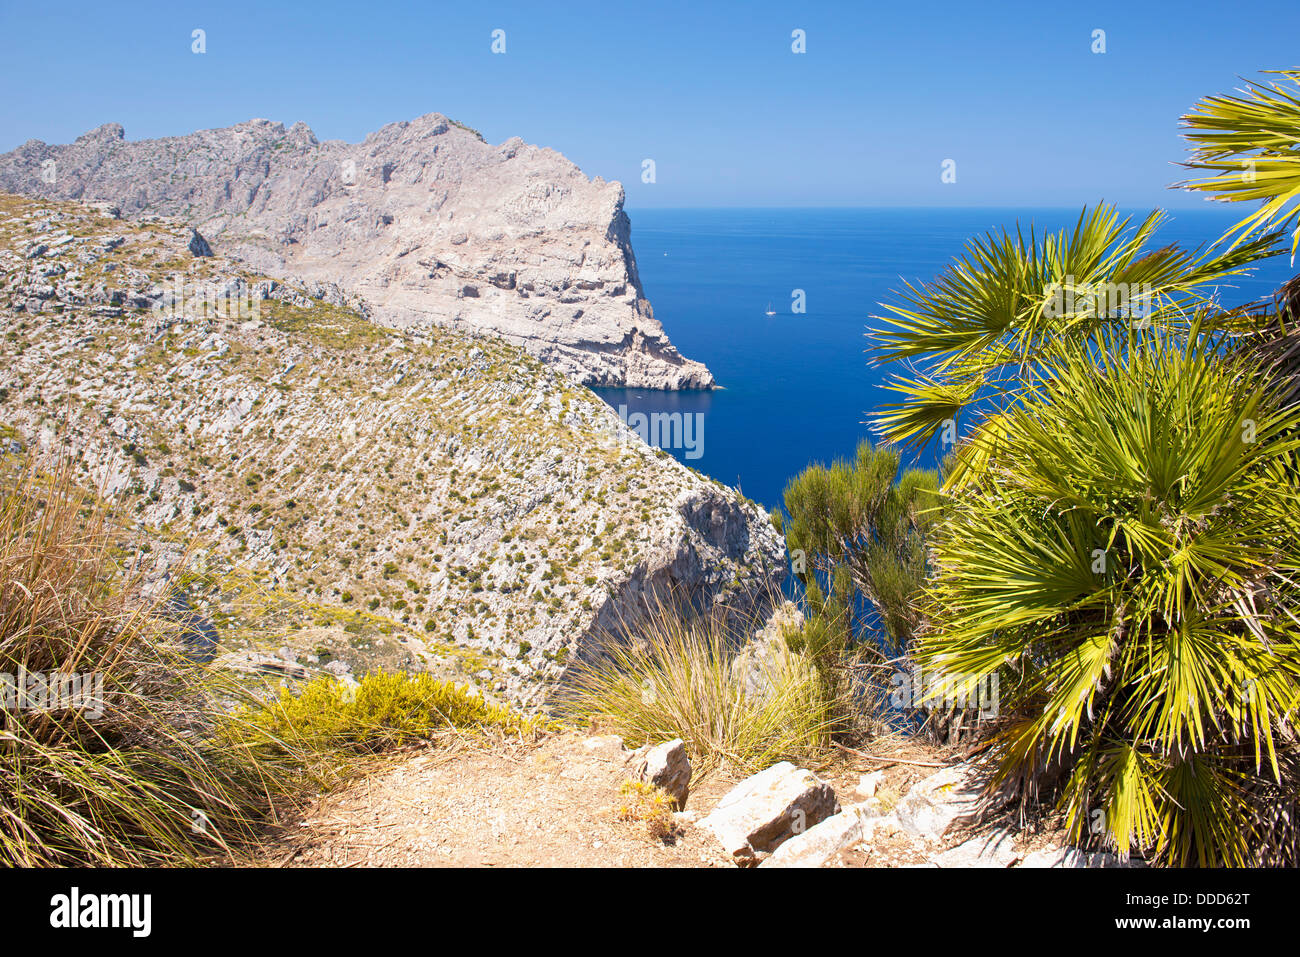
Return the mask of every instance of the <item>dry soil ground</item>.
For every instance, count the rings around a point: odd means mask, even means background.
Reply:
[[[322,798],[297,821],[285,827],[264,862],[273,866],[338,867],[444,866],[465,867],[557,866],[662,867],[734,866],[708,832],[686,821],[667,841],[653,838],[643,823],[619,820],[620,786],[628,777],[625,752],[570,731],[529,743],[493,743],[459,738],[382,763],[360,779]],[[896,800],[914,781],[935,771],[945,756],[909,746],[874,748],[883,757],[911,763],[871,760],[847,751],[813,770],[834,786],[843,803],[850,803],[862,771],[885,769],[878,794],[886,801]],[[902,866],[924,862],[924,852],[902,836],[884,835],[864,851],[845,852],[832,865]],[[694,778],[686,810],[703,817],[743,775],[721,770]]]

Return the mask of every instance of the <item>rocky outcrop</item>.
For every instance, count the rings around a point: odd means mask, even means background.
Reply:
[[[192,229],[187,247],[188,251],[193,255],[197,257],[209,257],[213,255],[212,251],[210,246],[201,234]]]
[[[877,819],[867,817],[859,808],[849,807],[823,820],[809,829],[786,840],[759,866],[773,868],[814,868],[822,866],[837,854],[872,838]]]
[[[984,775],[971,764],[961,764],[946,768],[927,777],[913,786],[894,809],[894,815],[903,829],[925,840],[937,842],[951,825],[957,822],[976,822],[988,811],[989,801],[984,792],[986,782]]]
[[[854,793],[862,801],[842,807],[832,787],[811,772],[782,761],[738,783],[705,817],[677,814],[677,820],[704,829],[736,865],[775,868],[812,868],[850,865],[946,868],[1049,868],[1144,867],[1143,860],[1123,859],[1113,852],[1062,846],[1043,836],[1010,827],[1004,814],[1006,795],[986,792],[989,770],[969,763],[952,764],[913,782],[896,803],[879,799],[880,771],[863,776]]]
[[[0,158],[0,189],[45,197],[112,203],[126,216],[166,215],[189,223],[222,256],[233,257],[270,276],[333,283],[370,304],[374,321],[402,330],[445,326],[503,337],[585,384],[675,389],[712,388],[715,380],[703,364],[685,359],[672,346],[646,300],[637,271],[621,184],[588,178],[561,154],[514,139],[493,147],[471,130],[436,113],[383,127],[358,144],[319,140],[306,125],[254,120],[231,127],[154,140],[126,141],[120,124],[106,124],[63,146],[33,140]]]
[[[1008,829],[999,828],[971,838],[945,851],[931,855],[930,862],[941,868],[1006,868],[1016,863],[1022,857],[1016,849],[1016,835]],[[1032,866],[1022,862],[1020,866]]]

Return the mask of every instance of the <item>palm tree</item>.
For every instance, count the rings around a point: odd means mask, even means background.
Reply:
[[[837,460],[828,467],[815,462],[789,482],[783,494],[789,518],[780,520],[790,554],[800,559],[793,571],[805,588],[820,593],[823,585],[831,597],[842,597],[842,603],[849,614],[859,608],[863,599],[871,605],[876,620],[855,631],[870,631],[883,650],[896,655],[906,651],[917,623],[916,598],[926,579],[925,535],[937,505],[938,473],[912,468],[900,471],[901,456],[896,450],[862,441],[852,462]]]
[[[992,741],[999,782],[1030,796],[1057,795],[1075,840],[1098,839],[1124,853],[1144,851],[1176,864],[1236,865],[1296,857],[1296,718],[1300,697],[1300,493],[1296,480],[1299,416],[1239,361],[1224,358],[1222,336],[1207,335],[1195,324],[1181,341],[1152,332],[1103,336],[1103,348],[1063,353],[1047,361],[996,432],[980,431],[958,454],[981,456],[985,464],[951,492],[943,520],[932,537],[936,572],[925,609],[932,626],[919,638],[918,664],[942,679],[931,692],[960,698],[999,674],[1000,722]]]
[[[903,400],[883,408],[874,425],[889,440],[920,445],[942,430],[958,442],[943,484],[943,510],[929,534],[932,574],[921,603],[915,654],[934,697],[966,698],[997,674],[1002,714],[990,742],[999,784],[1059,801],[1074,836],[1177,863],[1226,864],[1300,859],[1296,787],[1300,769],[1295,723],[1300,707],[1300,351],[1300,294],[1294,284],[1277,307],[1222,308],[1216,287],[1282,250],[1277,243],[1290,227],[1300,236],[1300,99],[1276,86],[1208,100],[1186,122],[1197,151],[1192,166],[1215,174],[1190,186],[1230,200],[1263,199],[1266,205],[1208,248],[1190,252],[1153,242],[1164,215],[1154,212],[1135,225],[1107,205],[1084,211],[1071,233],[1004,232],[977,239],[935,282],[910,286],[870,335],[881,359],[905,366],[889,385]],[[975,408],[983,415],[959,437],[954,423]]]

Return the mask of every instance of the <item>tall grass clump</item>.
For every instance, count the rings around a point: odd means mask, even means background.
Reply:
[[[735,626],[715,617],[688,619],[668,605],[653,606],[639,622],[602,641],[602,654],[572,666],[560,709],[566,717],[618,734],[631,744],[655,743],[682,737],[697,769],[708,770],[725,764],[745,771],[759,770],[783,759],[802,760],[829,746],[832,734],[844,725],[849,709],[848,695],[809,656],[792,651],[785,641],[768,643],[769,654],[740,657]]]
[[[74,484],[65,468],[46,476],[30,463],[0,478],[0,673],[4,700],[0,709],[0,863],[21,866],[150,866],[191,864],[252,845],[282,793],[279,776],[238,743],[217,744],[210,732],[221,700],[232,691],[185,657],[183,639],[117,562],[104,509]],[[84,676],[103,690],[80,701],[49,700],[39,681],[55,674]]]

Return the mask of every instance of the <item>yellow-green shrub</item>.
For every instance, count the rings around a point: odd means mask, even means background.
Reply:
[[[279,699],[247,715],[238,730],[243,736],[262,737],[267,743],[282,742],[322,754],[341,751],[372,752],[426,738],[442,730],[477,731],[492,729],[508,733],[532,733],[537,722],[490,703],[451,682],[436,679],[432,675],[376,672],[365,675],[355,688],[326,675],[303,686],[299,694],[284,688]]]
[[[674,798],[666,790],[651,783],[627,779],[620,787],[619,793],[622,800],[616,810],[616,816],[620,821],[645,824],[647,835],[653,839],[663,841],[673,836],[677,828],[673,813],[675,805]]]

